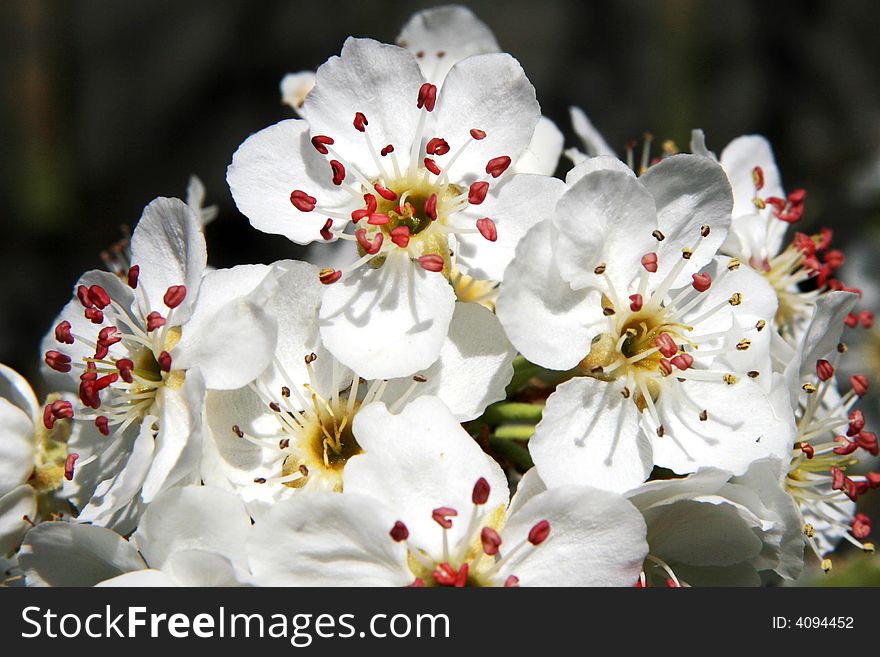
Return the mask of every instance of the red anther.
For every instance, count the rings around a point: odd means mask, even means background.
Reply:
[[[661,354],[669,359],[678,353],[678,347],[672,337],[667,333],[662,333],[654,338],[654,344],[658,347]]]
[[[509,575],[506,579],[503,586],[506,588],[519,587],[519,578],[514,575]]]
[[[853,441],[848,440],[847,438],[841,435],[839,435],[834,438],[834,442],[838,443],[841,446],[833,448],[833,453],[840,455],[850,455],[858,449],[858,445]]]
[[[432,193],[425,202],[423,208],[424,213],[431,221],[435,221],[437,218],[437,195],[434,193]]]
[[[764,186],[764,176],[763,169],[759,166],[755,166],[752,171],[752,177],[754,186],[756,191],[760,191]]]
[[[133,381],[132,371],[134,367],[133,361],[129,359],[124,358],[122,359],[118,359],[115,364],[120,374],[120,377],[127,383],[132,383]]]
[[[841,267],[845,262],[845,258],[843,252],[838,249],[833,249],[825,252],[822,257],[824,264],[828,266],[831,270],[835,270]]]
[[[410,588],[424,588],[425,586],[424,580],[421,580],[423,579],[416,577],[410,585],[407,586]]]
[[[798,446],[808,459],[812,459],[815,454],[814,448],[809,443],[805,442],[800,442]]]
[[[328,218],[323,226],[320,230],[320,235],[325,241],[329,241],[333,238],[333,234],[331,230],[334,221],[330,218]]]
[[[851,522],[851,534],[857,539],[862,540],[868,537],[871,531],[871,522],[869,517],[862,513],[857,513],[853,518]]]
[[[410,239],[410,230],[408,226],[402,225],[393,229],[390,233],[391,241],[397,246],[401,248],[405,248],[408,246]]]
[[[162,351],[158,357],[157,362],[161,370],[168,373],[171,369],[172,361],[170,354],[166,351]]]
[[[44,360],[49,367],[56,371],[63,373],[69,372],[71,369],[71,358],[63,353],[54,350],[50,350],[46,352]]]
[[[383,198],[389,201],[393,201],[397,199],[397,194],[393,191],[377,183],[373,185],[375,191]]]
[[[649,252],[642,256],[641,261],[642,266],[650,273],[656,273],[658,266],[658,260],[656,252]]]
[[[104,314],[100,309],[96,308],[86,308],[84,312],[84,317],[90,320],[94,324],[101,324],[104,319]]]
[[[152,311],[146,316],[147,332],[151,332],[165,325],[166,321],[161,314],[156,311]]]
[[[692,274],[693,283],[692,284],[695,290],[702,293],[706,291],[710,288],[711,284],[711,276],[707,273]]]
[[[432,575],[436,583],[442,586],[451,586],[455,583],[457,574],[450,564],[446,562],[438,564],[437,568],[433,571]]]
[[[314,210],[317,202],[316,198],[309,195],[305,192],[300,190],[294,190],[290,195],[290,201],[296,209],[302,212],[310,212]]]
[[[477,220],[476,226],[481,235],[487,240],[494,243],[497,239],[497,229],[496,225],[492,219],[487,217],[485,217]]]
[[[377,199],[373,194],[369,193],[365,193],[363,196],[364,202],[369,213],[375,212],[377,208]]]
[[[835,291],[843,291],[852,293],[856,294],[860,297],[862,297],[862,293],[861,289],[847,286],[838,280],[832,279],[828,279],[827,284],[827,289]]]
[[[333,138],[323,135],[317,135],[311,138],[311,142],[314,147],[319,153],[323,155],[327,155],[328,153],[327,145],[335,144]]]
[[[859,322],[863,328],[868,329],[872,328],[873,324],[873,315],[869,310],[864,310],[859,313],[858,318]]]
[[[435,175],[441,175],[441,169],[432,158],[426,157],[423,161],[425,168],[429,171]]]
[[[487,502],[490,494],[490,485],[484,477],[480,477],[475,483],[472,493],[472,502],[476,505],[482,505]]]
[[[386,156],[394,151],[394,148],[392,144],[387,145],[381,149],[380,154],[382,157]]]
[[[111,346],[121,341],[122,337],[115,326],[103,327],[98,335],[98,339],[97,340],[98,344],[106,346]]]
[[[475,128],[471,128],[470,133],[471,137],[475,140],[480,140],[484,139],[487,135],[485,131]]]
[[[449,152],[450,148],[448,143],[443,138],[436,137],[429,140],[426,146],[426,154],[441,156]]]
[[[170,286],[166,291],[163,297],[163,301],[166,306],[171,309],[178,307],[184,299],[187,291],[185,285],[177,285],[175,286]]]
[[[109,419],[105,416],[98,416],[95,420],[95,425],[98,430],[102,435],[106,436],[110,434],[109,423]]]
[[[546,540],[550,532],[550,523],[546,519],[540,521],[533,526],[529,532],[528,537],[529,542],[536,546],[540,544]]]
[[[880,487],[880,472],[870,472],[865,475],[868,484],[870,488],[874,489]]]
[[[803,203],[806,195],[805,189],[801,188],[797,188],[788,194],[787,199],[791,204],[799,204]]]
[[[374,225],[384,225],[389,223],[390,219],[387,214],[376,212],[370,214],[367,224]]]
[[[71,326],[70,321],[64,320],[55,327],[54,333],[56,341],[66,344],[74,344],[74,339],[71,333]]]
[[[423,106],[425,110],[429,112],[433,111],[436,102],[437,88],[435,85],[425,82],[420,88],[418,93],[417,106],[420,110]]]
[[[404,523],[398,520],[394,525],[390,531],[389,534],[394,541],[397,542],[405,541],[409,537],[409,533],[408,529]]]
[[[865,419],[862,411],[858,409],[855,409],[848,414],[849,425],[847,433],[847,436],[853,436],[861,432],[865,425]]]
[[[834,367],[830,363],[830,362],[824,359],[818,359],[816,365],[816,371],[819,379],[824,382],[833,377],[834,373]]]
[[[865,482],[857,482],[846,476],[843,486],[843,491],[850,500],[854,502],[856,501],[858,497],[866,491],[868,487]]]
[[[417,259],[418,264],[427,271],[436,272],[443,271],[444,263],[442,256],[435,254],[428,254],[422,256]]]
[[[353,122],[354,128],[361,132],[365,132],[365,128],[368,124],[368,121],[364,114],[360,112],[356,112]]]
[[[358,222],[365,217],[369,216],[372,213],[367,209],[359,209],[351,212],[351,218],[354,223]]]
[[[484,181],[479,181],[471,184],[469,188],[468,199],[469,204],[474,205],[479,205],[485,200],[489,187],[489,183]]]
[[[372,241],[369,240],[366,235],[366,229],[359,229],[355,231],[355,236],[358,243],[365,253],[373,255],[379,251],[384,239],[382,233],[378,232],[375,234]]]
[[[138,284],[139,272],[139,265],[134,265],[129,268],[127,275],[127,280],[128,286],[132,289],[136,289]]]
[[[851,312],[847,314],[847,315],[844,321],[845,325],[849,328],[855,328],[858,324],[859,321],[857,316]]]
[[[75,416],[72,404],[68,401],[64,400],[57,400],[48,406],[54,419],[69,419]]]
[[[861,432],[854,438],[857,445],[874,456],[878,456],[878,440],[876,435],[872,432]]]
[[[671,359],[671,363],[680,370],[684,371],[688,369],[693,365],[694,359],[690,354],[684,353],[680,353]]]
[[[511,158],[508,156],[500,156],[489,160],[486,166],[485,171],[494,178],[497,178],[507,170],[511,163]]]
[[[89,297],[95,306],[101,311],[111,303],[111,299],[105,290],[100,285],[93,285],[88,288]]]
[[[95,409],[99,408],[101,404],[100,397],[97,390],[95,388],[95,380],[86,379],[82,379],[79,388],[79,393],[80,399],[85,406]]]
[[[460,567],[455,579],[454,587],[458,588],[462,588],[466,586],[468,577],[469,567],[468,563],[463,563]]]
[[[486,555],[493,556],[498,553],[502,540],[497,531],[489,527],[484,527],[481,532],[481,541],[483,550]]]
[[[781,197],[768,197],[763,200],[774,208],[774,214],[781,212],[784,208],[786,204],[785,199],[779,198]]]
[[[866,393],[869,386],[868,380],[863,374],[858,374],[850,377],[850,382],[853,392],[860,397],[863,397]]]
[[[46,428],[50,430],[54,427],[55,419],[52,410],[51,404],[47,404],[44,408],[43,415],[43,423]]]
[[[792,241],[792,245],[800,252],[807,255],[813,255],[816,250],[816,245],[812,238],[804,233],[800,232],[796,232]]]
[[[666,579],[666,586],[669,588],[679,588],[680,584],[670,577]]]
[[[443,528],[448,529],[452,527],[452,520],[449,518],[457,516],[457,511],[450,507],[438,507],[432,511],[432,519]]]
[[[630,302],[630,308],[632,312],[637,312],[641,310],[643,306],[643,298],[641,294],[634,294],[629,296]]]
[[[76,295],[80,302],[83,307],[87,309],[92,308],[94,304],[90,297],[89,292],[87,287],[83,285],[79,285],[76,290]]]
[[[660,369],[662,370],[663,374],[668,376],[672,373],[673,369],[671,362],[665,358],[661,358],[659,362]]]
[[[69,453],[66,458],[64,466],[64,476],[66,480],[71,481],[74,476],[74,472],[75,462],[78,460],[79,456],[77,453]]]
[[[346,174],[345,168],[343,164],[337,160],[334,159],[329,162],[332,173],[332,180],[333,184],[338,186],[341,185],[345,178]]]
[[[824,250],[829,247],[833,238],[833,233],[832,229],[827,227],[820,228],[820,239],[819,243],[816,248],[820,250]]]
[[[319,270],[319,281],[323,284],[328,285],[336,282],[340,279],[342,275],[341,271],[328,268]]]
[[[102,376],[97,378],[93,382],[94,389],[98,392],[105,389],[114,383],[118,380],[119,376],[116,372],[113,372]]]
[[[832,476],[832,490],[842,490],[846,478],[842,470],[841,470],[835,466],[830,467],[830,472]]]

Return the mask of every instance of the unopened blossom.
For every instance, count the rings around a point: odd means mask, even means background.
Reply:
[[[154,500],[144,513],[137,529],[128,540],[109,529],[95,525],[60,522],[42,523],[28,533],[20,554],[20,564],[29,586],[234,586],[248,583],[250,579],[245,546],[253,526],[241,500],[227,492],[204,486],[187,486],[167,491]]]
[[[67,510],[63,502],[62,489],[71,476],[78,454],[67,455],[67,443],[76,430],[70,420],[73,414],[72,396],[52,393],[41,407],[31,387],[23,377],[7,366],[0,364],[0,558],[14,553],[28,528],[54,514],[62,514]]]
[[[318,310],[324,288],[316,277],[317,268],[304,262],[286,261],[273,265],[278,291],[269,298],[265,309],[278,320],[279,334],[272,365],[250,385],[239,390],[209,392],[206,403],[207,422],[212,434],[203,455],[202,476],[205,482],[234,490],[247,501],[255,517],[268,505],[299,491],[341,490],[345,464],[362,449],[353,430],[357,414],[371,403],[384,400],[395,413],[413,399],[434,394],[445,402],[459,421],[474,419],[490,404],[505,397],[505,388],[513,373],[512,362],[515,352],[505,337],[496,316],[475,304],[458,304],[437,362],[414,376],[388,380],[364,380],[336,360],[322,345],[318,329]]]
[[[441,87],[425,80],[413,52],[365,39],[348,39],[339,57],[333,57],[318,70],[315,86],[307,96],[302,111],[306,120],[285,120],[248,138],[235,153],[227,177],[237,205],[257,229],[286,236],[299,244],[343,239],[351,243],[351,262],[346,267],[322,269],[318,278],[328,286],[321,307],[321,336],[326,346],[341,362],[367,378],[404,377],[428,366],[436,360],[451,319],[456,297],[449,280],[457,271],[480,279],[499,280],[521,235],[537,220],[526,210],[554,184],[544,177],[510,172],[528,146],[540,115],[534,90],[517,62],[507,54],[474,55],[455,64]]]
[[[823,228],[815,235],[797,232],[790,238],[786,238],[790,227],[798,223],[803,216],[807,193],[800,188],[785,192],[771,146],[765,138],[758,135],[746,135],[735,139],[725,147],[718,160],[730,180],[734,198],[731,229],[721,251],[737,258],[763,275],[773,287],[778,299],[778,309],[775,318],[776,329],[787,339],[796,342],[804,325],[809,321],[813,305],[820,296],[831,290],[853,290],[835,278],[835,273],[845,262],[843,251],[831,247],[832,233],[831,228]],[[715,160],[715,155],[706,149],[702,132],[694,131],[693,151]]]
[[[245,298],[257,288],[269,270],[264,266],[242,266],[205,273],[206,253],[201,225],[193,210],[180,200],[160,198],[148,205],[131,238],[131,265],[124,280],[107,271],[89,271],[76,283],[73,300],[67,304],[44,341],[44,362],[53,379],[78,391],[79,400],[73,417],[93,424],[100,436],[82,447],[76,482],[92,481],[76,501],[81,508],[80,520],[112,525],[171,485],[191,478],[201,450],[201,420],[206,389],[236,389],[253,379],[269,364],[277,326],[261,309],[262,299]]]
[[[512,342],[528,360],[551,369],[568,370],[574,377],[559,386],[549,399],[529,448],[543,479],[551,486],[584,481],[621,492],[645,480],[655,463],[681,474],[708,466],[720,467],[741,475],[755,458],[787,451],[793,427],[777,418],[766,395],[772,384],[769,323],[776,311],[776,297],[764,279],[735,259],[716,257],[730,221],[731,193],[722,168],[706,158],[677,154],[653,166],[639,177],[616,159],[599,157],[584,162],[569,173],[567,190],[521,242],[506,274],[496,310]]]
[[[366,453],[352,458],[344,474],[345,486],[342,495],[322,493],[285,500],[275,506],[255,528],[250,544],[250,565],[257,582],[264,585],[383,586],[437,586],[632,585],[646,552],[644,523],[634,507],[618,495],[579,485],[538,493],[518,494],[508,504],[508,485],[501,468],[479,448],[438,399],[423,397],[412,402],[397,416],[378,403],[361,411],[354,423]]]

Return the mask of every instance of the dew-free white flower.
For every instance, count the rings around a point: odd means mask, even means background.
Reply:
[[[560,385],[550,397],[529,448],[548,486],[587,481],[592,485],[623,491],[645,480],[654,463],[682,474],[713,465],[741,475],[754,459],[771,454],[782,456],[788,448],[793,428],[776,418],[766,394],[772,383],[769,348],[771,330],[765,330],[776,311],[775,296],[763,278],[734,259],[715,258],[717,249],[725,239],[731,205],[730,188],[719,165],[694,155],[676,155],[658,163],[638,178],[620,161],[604,157],[589,159],[568,173],[568,186],[546,220],[534,227],[521,242],[506,274],[496,310],[511,340],[528,360],[559,371],[575,368],[575,378]]]
[[[29,586],[232,586],[245,584],[250,580],[245,547],[252,525],[243,504],[237,497],[221,490],[202,486],[188,486],[166,491],[150,504],[141,519],[138,529],[129,540],[106,528],[93,525],[62,522],[42,523],[28,533],[20,555],[20,564]]]
[[[535,221],[527,212],[514,213],[511,208],[543,194],[546,179],[533,175],[511,175],[509,170],[527,148],[540,115],[534,91],[517,62],[507,54],[475,55],[455,64],[440,90],[424,79],[412,52],[366,39],[348,39],[339,57],[333,57],[318,70],[316,84],[304,102],[305,121],[286,120],[252,136],[239,147],[227,174],[237,206],[258,230],[285,235],[296,242],[344,239],[353,243],[351,266],[321,272],[321,281],[330,285],[321,306],[321,339],[340,361],[366,378],[405,376],[429,366],[437,357],[453,313],[455,294],[447,279],[457,271],[483,279],[499,280],[518,240]],[[351,221],[355,234],[344,231]]]
[[[447,586],[580,585],[628,586],[635,581],[647,550],[644,540],[645,527],[639,513],[621,496],[583,486],[563,487],[508,502],[508,485],[502,470],[476,444],[438,399],[423,396],[409,404],[399,415],[392,414],[381,404],[372,404],[357,415],[354,427],[366,453],[353,457],[345,470],[343,494],[318,493],[282,501],[256,526],[250,545],[251,568],[258,583],[280,585],[443,585]]]
[[[103,271],[87,272],[77,284],[75,298],[67,304],[44,342],[46,365],[69,386],[77,386],[81,403],[75,418],[92,422],[105,437],[84,447],[90,454],[81,454],[80,469],[87,460],[96,486],[78,519],[111,526],[131,509],[131,502],[148,502],[164,489],[193,475],[201,449],[201,419],[206,389],[235,389],[256,377],[270,361],[275,338],[276,324],[260,309],[261,301],[245,299],[267,275],[268,267],[246,265],[205,273],[206,251],[201,226],[193,210],[180,200],[159,198],[147,207],[131,238],[132,265],[124,279]]]
[[[502,399],[513,372],[511,364],[515,354],[493,313],[475,304],[458,304],[438,360],[413,378],[365,381],[337,361],[322,345],[318,330],[318,309],[324,288],[317,279],[317,268],[304,262],[286,261],[273,265],[278,291],[269,298],[265,310],[277,318],[280,329],[273,363],[253,384],[241,390],[209,393],[206,404],[208,425],[213,438],[206,446],[202,475],[206,483],[234,488],[248,503],[256,517],[261,507],[301,490],[340,490],[345,462],[361,450],[352,431],[354,417],[367,403],[384,400],[396,411],[410,400],[425,395],[436,395],[446,403],[460,422],[479,416],[489,403]]]

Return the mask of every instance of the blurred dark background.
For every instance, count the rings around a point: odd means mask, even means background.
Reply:
[[[440,3],[402,0],[291,2],[262,0],[117,2],[109,0],[4,0],[0,5],[0,153],[0,261],[0,360],[35,380],[39,342],[83,271],[102,266],[99,253],[120,237],[119,224],[135,224],[144,205],[157,195],[184,196],[189,174],[198,174],[207,185],[209,203],[219,204],[220,216],[207,230],[211,263],[218,266],[271,261],[295,254],[286,239],[256,232],[235,209],[223,178],[234,149],[250,133],[293,114],[281,104],[278,83],[286,72],[313,69],[339,49],[346,35],[369,36],[391,43],[413,11]],[[519,58],[534,84],[545,113],[566,133],[568,146],[575,145],[566,110],[570,104],[582,106],[615,149],[646,131],[687,148],[691,127],[705,128],[710,147],[719,152],[729,140],[744,133],[763,133],[772,140],[787,188],[806,187],[810,196],[801,229],[833,226],[837,242],[862,248],[862,285],[880,280],[874,254],[880,194],[880,9],[873,0],[777,2],[706,0],[583,2],[516,0],[466,2],[495,32],[502,47]]]

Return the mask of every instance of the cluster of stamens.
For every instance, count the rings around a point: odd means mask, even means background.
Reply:
[[[450,236],[479,233],[488,241],[497,241],[497,227],[492,218],[484,217],[474,221],[455,216],[470,206],[480,205],[485,200],[492,180],[500,178],[511,165],[511,157],[503,155],[490,159],[485,166],[485,176],[468,184],[457,184],[449,179],[448,171],[472,142],[484,139],[487,133],[477,128],[469,129],[469,139],[453,154],[446,140],[438,135],[428,139],[423,152],[421,147],[427,116],[436,106],[437,86],[425,82],[418,91],[417,107],[422,110],[417,129],[409,148],[409,165],[404,169],[398,160],[396,148],[402,145],[389,144],[377,149],[370,136],[368,117],[357,111],[352,127],[364,135],[365,144],[379,173],[377,179],[371,179],[346,160],[333,147],[336,140],[326,135],[314,135],[310,141],[317,151],[328,158],[332,183],[345,188],[356,200],[357,208],[347,214],[336,208],[323,207],[315,197],[298,188],[290,194],[290,202],[301,212],[317,212],[328,217],[319,232],[323,240],[343,239],[355,242],[360,258],[342,270],[325,268],[318,274],[322,283],[331,284],[367,263],[380,268],[391,251],[400,250],[427,272],[443,272],[448,279],[452,274]],[[345,231],[350,219],[355,227],[353,234]]]
[[[495,527],[500,525],[504,515],[485,507],[490,495],[490,487],[486,479],[481,477],[476,482],[472,491],[472,509],[466,530],[454,545],[450,545],[449,532],[453,525],[453,519],[459,516],[457,509],[446,506],[435,508],[432,512],[432,519],[442,530],[442,554],[439,562],[422,549],[408,542],[409,530],[402,521],[396,521],[388,534],[396,542],[406,544],[409,556],[408,565],[415,578],[410,586],[416,587],[433,586],[460,587],[475,586],[491,586],[493,577],[513,556],[528,548],[535,548],[545,542],[550,534],[550,524],[546,519],[538,522],[530,530],[526,538],[499,556],[502,539]],[[519,578],[510,574],[504,581],[504,587],[515,587],[519,585]]]

